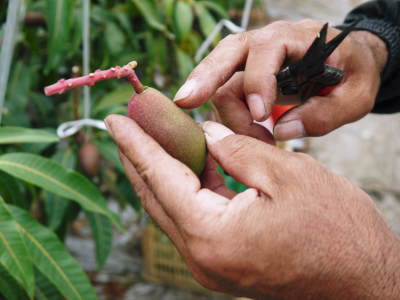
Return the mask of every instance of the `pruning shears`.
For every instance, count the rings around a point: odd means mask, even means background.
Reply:
[[[326,64],[325,61],[330,55],[352,30],[359,21],[356,20],[330,41],[326,43],[328,23],[324,24],[322,28],[301,60],[286,67],[279,72],[276,76],[279,90],[282,95],[299,95],[301,100],[304,101],[313,96],[318,95],[323,95],[332,90],[335,86],[339,84],[343,78],[345,73],[341,70]]]

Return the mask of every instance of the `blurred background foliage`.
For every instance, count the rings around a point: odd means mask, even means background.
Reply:
[[[237,12],[241,10],[245,0],[225,1],[163,0],[141,0],[119,1],[98,0],[91,3],[91,69],[108,68],[113,65],[123,65],[134,59],[139,63],[138,72],[140,77],[145,84],[154,86],[172,95],[194,66],[193,56],[205,37],[214,27],[219,19],[229,17],[229,12],[240,21],[240,16]],[[82,7],[81,0],[26,0],[26,15],[17,38],[14,60],[7,96],[3,125],[11,125],[41,127],[46,126],[56,127],[60,123],[72,117],[74,101],[68,101],[72,94],[48,98],[43,97],[42,88],[59,78],[72,76],[72,66],[80,66],[82,59],[81,43],[82,39]],[[131,92],[122,82],[114,80],[102,83],[92,88],[94,107],[93,117],[104,118],[105,102],[110,103],[107,93],[113,91],[112,98],[119,98],[113,104],[126,101]],[[4,24],[7,1],[2,1],[0,21]],[[23,114],[19,112],[30,110],[31,114]],[[49,115],[55,116],[51,118],[45,118]]]
[[[43,96],[43,88],[63,77],[80,76],[82,60],[82,0],[24,0],[16,41],[0,131],[0,225],[10,231],[0,231],[13,246],[16,252],[6,252],[6,244],[0,244],[0,294],[7,299],[23,299],[27,297],[41,299],[94,299],[96,294],[78,264],[68,252],[63,242],[72,223],[81,212],[86,216],[96,247],[96,257],[98,268],[103,266],[111,250],[112,238],[111,224],[121,225],[118,216],[108,209],[106,202],[111,199],[118,203],[121,211],[128,205],[139,211],[140,203],[124,174],[115,146],[105,131],[86,129],[71,137],[59,140],[54,132],[59,124],[82,117],[82,98],[79,90],[51,97]],[[115,65],[123,65],[132,60],[137,60],[139,64],[137,72],[144,84],[158,88],[171,97],[193,68],[195,51],[221,18],[229,18],[240,25],[241,13],[245,0],[226,1],[188,0],[91,0],[90,35],[90,70],[105,69]],[[124,80],[109,80],[91,87],[92,101],[91,118],[100,119],[111,113],[125,114],[127,103],[133,91]],[[3,39],[8,1],[0,1],[0,42]],[[225,174],[229,187],[240,192],[244,187]],[[200,113],[206,113],[209,108],[203,107]],[[21,263],[23,270],[15,269]],[[216,37],[215,44],[223,36]]]

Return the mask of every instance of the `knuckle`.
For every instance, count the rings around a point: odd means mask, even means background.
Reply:
[[[230,34],[223,39],[217,44],[221,45],[234,44],[239,42],[240,43],[246,43],[248,38],[248,33],[244,32],[240,32],[242,33]]]
[[[298,22],[298,24],[315,24],[316,22],[315,20],[308,18],[306,18]]]
[[[293,23],[289,21],[285,20],[279,20],[277,21],[276,21],[267,26],[267,28],[270,27],[271,29],[275,27],[278,28],[286,27],[292,25]]]
[[[317,28],[319,29],[323,24],[322,22],[308,18],[306,18],[296,23],[296,25],[304,26],[306,28]]]
[[[138,174],[148,186],[152,186],[152,181],[154,178],[156,174],[156,169],[148,163],[147,162],[143,162],[140,164],[136,164],[135,167],[137,171]],[[158,152],[156,153],[154,153],[153,157],[157,159],[159,161],[164,159],[160,157],[159,158]]]

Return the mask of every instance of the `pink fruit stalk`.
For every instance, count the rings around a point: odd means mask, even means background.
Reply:
[[[89,75],[75,78],[67,79],[61,79],[56,83],[52,85],[46,87],[44,91],[46,96],[50,96],[56,94],[62,94],[67,90],[86,85],[88,86],[92,86],[99,81],[116,78],[122,78],[126,77],[133,87],[137,93],[141,93],[144,89],[144,87],[141,83],[133,69],[137,66],[137,61],[133,61],[122,67],[117,66],[107,70],[97,70]]]
[[[158,91],[152,88],[144,87],[140,82],[135,73],[132,69],[137,66],[136,62],[132,62],[123,67],[117,67],[102,71],[99,70],[87,76],[80,77],[67,80],[63,79],[52,85],[45,88],[45,95],[52,95],[58,93],[62,93],[69,89],[83,85],[94,85],[97,81],[113,78],[120,78],[125,77],[129,80],[136,92],[131,98],[128,107],[128,116],[132,119],[160,144],[170,155],[184,163],[193,170],[195,174],[200,175],[204,168],[206,157],[206,145],[204,135],[200,128],[189,115],[184,112],[169,99]]]

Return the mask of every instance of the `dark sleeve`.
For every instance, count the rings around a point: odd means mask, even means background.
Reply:
[[[400,0],[379,0],[367,2],[353,9],[346,17],[343,25],[337,27],[343,27],[350,23],[356,19],[361,19],[354,30],[365,30],[377,35],[385,42],[388,50],[388,61],[381,75],[381,85],[379,90],[374,108],[372,112],[379,113],[391,113],[400,112]]]

